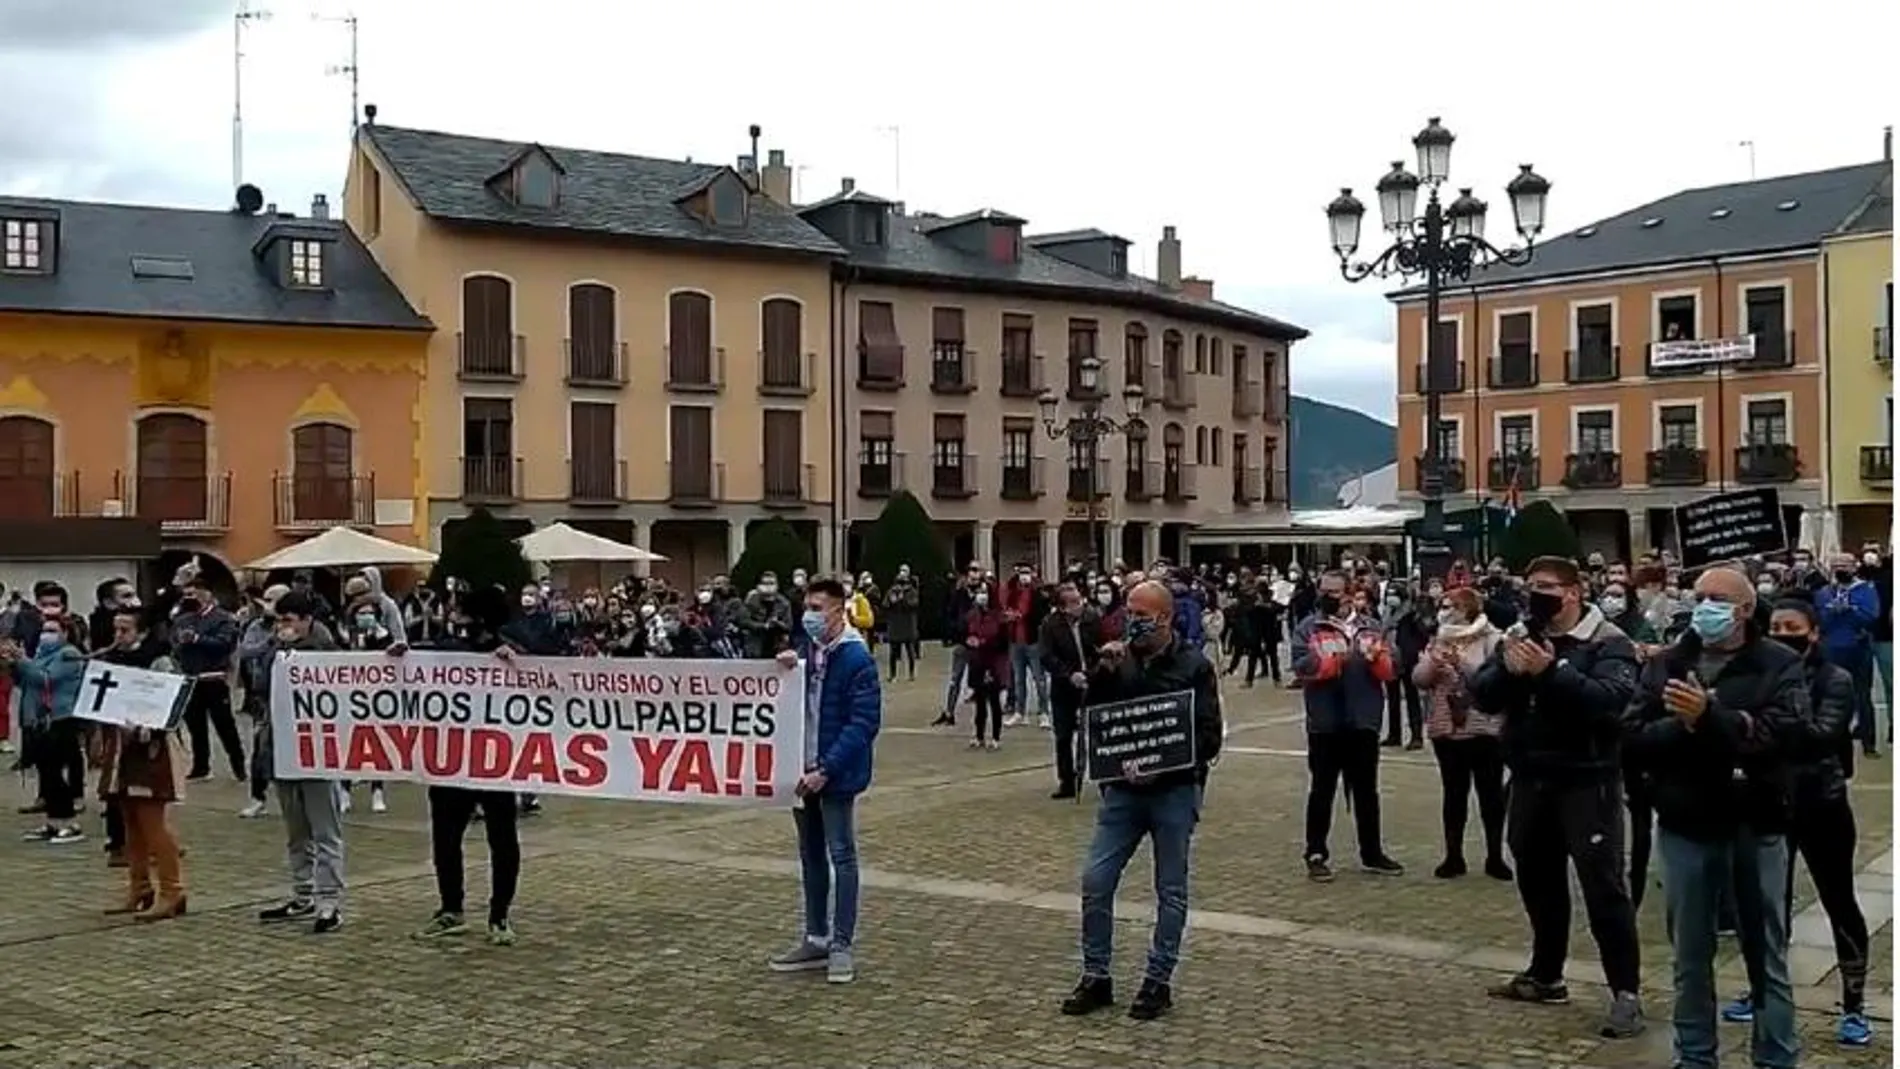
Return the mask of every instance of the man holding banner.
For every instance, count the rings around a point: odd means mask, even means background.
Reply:
[[[1174,598],[1165,584],[1146,580],[1131,590],[1127,601],[1126,640],[1105,643],[1087,688],[1083,713],[1090,778],[1100,783],[1101,800],[1082,878],[1082,978],[1061,1005],[1063,1015],[1082,1016],[1113,1005],[1112,963],[1115,897],[1124,868],[1145,837],[1150,840],[1155,872],[1156,921],[1144,977],[1128,1013],[1140,1021],[1157,1018],[1172,1008],[1171,983],[1188,917],[1189,842],[1200,815],[1207,774],[1222,745],[1222,715],[1216,670],[1204,655],[1173,632]]]
[[[313,933],[332,933],[342,924],[342,898],[345,884],[342,797],[337,783],[284,767],[276,737],[278,697],[273,686],[271,729],[259,737],[259,744],[273,747],[272,783],[277,794],[286,834],[287,858],[293,885],[291,897],[280,905],[260,911],[259,920],[267,924],[313,919]],[[318,605],[310,595],[292,590],[277,600],[273,657],[281,664],[287,654],[336,649],[333,638],[317,619]]]

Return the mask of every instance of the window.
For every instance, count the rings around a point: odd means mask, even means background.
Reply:
[[[1199,465],[1208,463],[1208,432],[1206,426],[1195,427],[1194,440],[1194,462]]]
[[[1206,372],[1213,375],[1224,375],[1223,343],[1219,337],[1209,339],[1209,357]]]
[[[1148,335],[1145,326],[1139,323],[1129,323],[1125,331],[1124,360],[1124,385],[1140,385],[1146,390],[1147,348]]]
[[[1747,332],[1755,336],[1756,359],[1760,361],[1782,362],[1788,354],[1786,292],[1780,285],[1765,287],[1752,287],[1745,290],[1743,296]]]
[[[1699,449],[1698,409],[1694,404],[1668,404],[1658,407],[1658,417],[1659,449]]]
[[[897,487],[894,452],[894,414],[887,411],[862,411],[860,417],[859,492],[866,496],[881,497],[890,495]]]
[[[521,206],[533,208],[553,208],[558,200],[558,173],[549,159],[537,153],[530,153],[519,162],[514,173],[516,201]]]
[[[1447,360],[1455,360],[1462,356],[1461,344],[1460,321],[1455,319],[1446,319],[1439,322],[1436,327],[1434,342],[1438,352]]]
[[[1209,446],[1210,463],[1217,467],[1222,465],[1222,443],[1223,437],[1221,429],[1217,427],[1211,429]]]
[[[6,270],[38,272],[48,269],[50,258],[48,254],[52,225],[44,220],[9,219],[0,222],[0,267]]]
[[[1659,341],[1692,340],[1698,338],[1698,297],[1694,295],[1680,295],[1661,298],[1656,304]]]
[[[903,381],[903,347],[897,331],[893,307],[889,302],[860,301],[858,307],[859,329],[860,377],[882,383],[897,384]]]
[[[574,379],[602,382],[619,380],[621,372],[617,355],[616,295],[610,287],[594,283],[581,283],[569,288],[569,376]]]
[[[1498,323],[1498,344],[1499,356],[1515,363],[1531,358],[1533,349],[1533,315],[1527,311],[1500,316]]]
[[[1165,380],[1170,383],[1179,381],[1184,374],[1183,359],[1183,336],[1176,330],[1168,330],[1164,332],[1162,348],[1162,373]]]
[[[1207,353],[1207,337],[1203,334],[1196,334],[1194,340],[1194,349],[1193,358],[1190,368],[1191,372],[1196,374],[1203,373],[1206,367]]]
[[[1110,275],[1119,279],[1127,274],[1127,252],[1124,246],[1117,245],[1110,251]]]
[[[1003,440],[1004,462],[1006,469],[1027,468],[1031,465],[1033,450],[1034,426],[1017,421],[1006,421],[1003,430]]]
[[[998,263],[1014,264],[1020,261],[1020,253],[1021,233],[1016,227],[993,224],[989,232],[988,247],[991,259]]]
[[[674,384],[709,386],[715,384],[712,337],[712,298],[706,294],[695,291],[677,291],[668,296],[668,382]]]
[[[956,415],[938,415],[934,417],[933,440],[933,489],[936,493],[951,496],[959,496],[972,490],[966,469],[964,417]]]
[[[324,284],[323,243],[305,240],[291,240],[290,245],[290,280],[295,287],[321,288]]]
[[[1069,324],[1069,391],[1072,396],[1101,393],[1104,389],[1099,367],[1097,343],[1097,324],[1094,320],[1080,319],[1070,319]],[[1089,381],[1089,373],[1084,371],[1084,365],[1092,360],[1097,362],[1093,376],[1093,381]]]
[[[1002,366],[1002,391],[1007,396],[1022,397],[1033,396],[1042,388],[1036,377],[1033,349],[1034,320],[1030,316],[1005,314],[1002,319],[1001,340]]]
[[[1790,443],[1786,401],[1777,398],[1747,401],[1745,410],[1747,445],[1784,445]]]
[[[853,208],[853,232],[855,241],[858,245],[877,247],[885,244],[887,216],[882,208],[873,205],[861,204]]]
[[[1499,453],[1507,457],[1535,454],[1536,450],[1535,417],[1528,414],[1502,416],[1499,421]]]
[[[291,484],[291,517],[298,522],[348,522],[354,516],[353,434],[349,427],[323,422],[301,425],[292,431],[293,473]]]
[[[1608,359],[1614,343],[1614,318],[1612,305],[1606,303],[1578,307],[1575,311],[1575,327],[1579,354],[1590,357]]]
[[[1463,454],[1462,445],[1461,422],[1453,417],[1441,420],[1439,431],[1439,453],[1442,458],[1454,460],[1462,458]]]
[[[714,180],[708,192],[708,209],[710,221],[716,226],[727,227],[742,226],[746,220],[748,194],[744,183],[734,175],[726,174]]]
[[[460,371],[464,374],[509,376],[517,372],[515,343],[512,321],[512,284],[507,280],[493,275],[475,275],[464,279],[462,287],[462,332],[459,338]]]
[[[463,492],[465,496],[506,497],[513,495],[513,467],[512,402],[505,398],[486,398],[470,397],[463,400]]]
[[[363,165],[364,181],[364,202],[365,238],[373,240],[380,232],[382,202],[380,174],[378,169],[365,158]]]
[[[570,407],[569,449],[570,453],[570,498],[612,502],[619,498],[621,489],[618,477],[616,406],[610,403],[590,402],[572,402]]]
[[[807,500],[803,477],[803,413],[794,410],[766,410],[763,414],[762,436],[764,455],[764,495],[767,500],[796,501]]]
[[[23,520],[51,518],[55,512],[55,428],[50,422],[27,416],[0,417],[0,519]]]
[[[137,516],[164,522],[204,522],[209,516],[208,428],[203,421],[193,416],[167,413],[148,416],[139,421],[137,431]]]
[[[669,410],[669,454],[670,490],[674,498],[702,501],[709,501],[715,497],[713,454],[713,408],[702,405],[674,405]]]
[[[1577,412],[1575,416],[1577,445],[1576,452],[1581,455],[1616,453],[1615,430],[1615,412],[1610,410],[1586,410]]]
[[[762,348],[761,385],[767,388],[788,389],[811,388],[804,380],[802,350],[802,306],[794,299],[774,298],[764,301],[761,307],[761,330]]]
[[[936,390],[957,391],[967,386],[970,377],[966,372],[964,342],[964,310],[956,307],[938,307],[932,309],[932,385]]]

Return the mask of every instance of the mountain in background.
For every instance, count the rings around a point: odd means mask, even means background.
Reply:
[[[1337,507],[1337,492],[1343,482],[1393,463],[1396,458],[1396,427],[1352,409],[1295,395],[1291,397],[1291,503],[1295,509],[1324,509]]]

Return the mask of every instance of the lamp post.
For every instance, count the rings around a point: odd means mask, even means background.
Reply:
[[[1100,548],[1097,497],[1101,489],[1096,482],[1101,441],[1118,433],[1137,439],[1146,436],[1146,425],[1140,417],[1147,400],[1141,382],[1131,380],[1122,391],[1126,417],[1119,420],[1103,412],[1102,402],[1106,395],[1101,388],[1102,363],[1096,356],[1082,358],[1078,370],[1078,385],[1086,398],[1078,411],[1063,418],[1055,391],[1045,387],[1037,399],[1043,428],[1050,439],[1070,442],[1072,459],[1076,450],[1080,450],[1085,460],[1084,495],[1087,506],[1087,534],[1089,553],[1097,555],[1097,566],[1106,555]]]
[[[1445,543],[1444,460],[1442,453],[1442,394],[1457,391],[1456,354],[1445,352],[1438,331],[1443,286],[1469,280],[1474,271],[1495,262],[1519,267],[1531,261],[1535,240],[1544,227],[1546,203],[1551,184],[1525,164],[1505,188],[1522,245],[1503,249],[1484,237],[1487,205],[1466,188],[1448,205],[1441,204],[1440,189],[1447,181],[1454,135],[1434,116],[1413,140],[1420,172],[1412,174],[1398,161],[1376,184],[1382,228],[1392,236],[1392,244],[1367,260],[1355,260],[1366,207],[1345,188],[1326,208],[1333,250],[1339,257],[1342,276],[1351,283],[1371,277],[1425,277],[1426,354],[1422,388],[1426,404],[1426,441],[1419,488],[1424,508],[1416,554],[1422,575],[1442,578],[1449,569],[1449,546]],[[1417,211],[1421,186],[1427,194],[1422,216]]]

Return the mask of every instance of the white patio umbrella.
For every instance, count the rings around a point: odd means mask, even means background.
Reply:
[[[576,529],[558,521],[517,540],[524,557],[531,562],[546,564],[585,562],[601,563],[610,562],[650,563],[664,561],[665,557],[639,547],[626,544]]]
[[[372,536],[348,527],[335,527],[299,543],[284,548],[250,563],[246,568],[262,571],[285,569],[356,568],[368,566],[418,566],[434,564],[438,555],[428,550]]]

